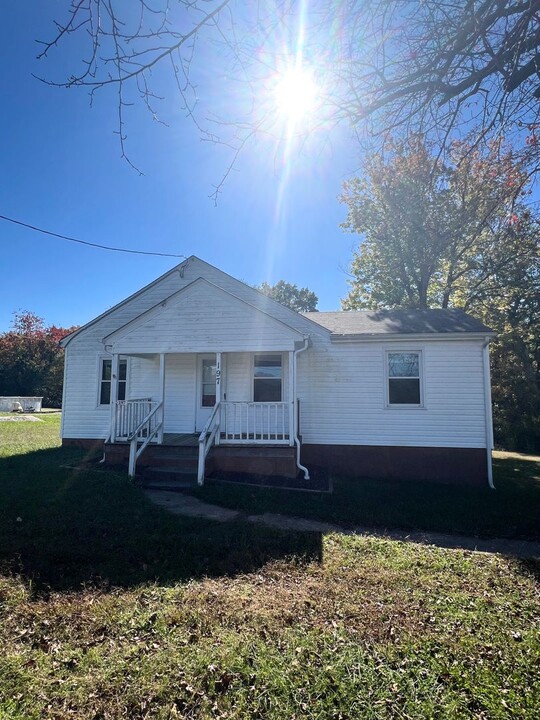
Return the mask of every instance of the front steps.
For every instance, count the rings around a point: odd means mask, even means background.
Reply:
[[[239,475],[243,477],[266,478],[267,483],[272,477],[293,479],[297,477],[296,456],[295,448],[289,446],[229,445],[212,447],[206,459],[205,470],[205,478],[214,474]],[[137,462],[137,474],[145,487],[179,490],[195,486],[197,482],[198,446],[172,445],[159,445],[153,444],[148,446]],[[126,442],[104,445],[105,465],[127,468],[129,453],[129,446]]]

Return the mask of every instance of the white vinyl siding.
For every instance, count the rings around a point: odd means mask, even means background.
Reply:
[[[193,284],[183,292],[135,324],[121,330],[110,339],[114,352],[126,354],[133,352],[190,352],[209,353],[245,350],[262,351],[293,349],[295,341],[301,339],[299,333],[261,312],[257,309],[209,284],[202,281]]]
[[[99,356],[111,348],[105,348],[102,339],[201,276],[254,306],[250,307],[222,294],[218,302],[218,290],[206,292],[202,283],[197,286],[202,292],[192,295],[193,323],[180,318],[175,331],[182,331],[183,354],[166,354],[166,432],[194,432],[196,352],[225,352],[224,387],[227,401],[253,401],[252,353],[289,351],[303,335],[310,335],[311,347],[298,355],[297,391],[300,401],[301,434],[305,443],[447,447],[485,447],[485,419],[481,340],[450,341],[426,338],[422,343],[424,407],[387,407],[385,384],[385,351],[393,349],[418,351],[418,342],[378,342],[332,343],[327,330],[270,300],[253,289],[199,260],[192,260],[181,271],[175,270],[82,331],[66,347],[65,389],[63,411],[63,438],[106,438],[110,427],[110,406],[97,406],[97,389],[99,381]],[[131,346],[128,398],[159,397],[159,352],[176,342],[171,324],[162,327],[146,327],[140,339],[146,342],[145,348]],[[288,383],[287,354],[283,352],[283,401],[287,401]],[[287,323],[300,332],[296,334],[281,323]],[[165,338],[162,348],[156,347],[156,341]],[[257,313],[255,307],[269,315]]]
[[[304,443],[313,444],[442,447],[485,447],[485,417],[482,360],[482,342],[478,340],[451,341],[433,340],[424,342],[423,357],[424,376],[423,380],[424,406],[387,406],[386,393],[385,351],[393,349],[418,351],[418,344],[375,342],[336,344],[319,340],[307,351],[299,355],[297,381],[300,404],[300,431]]]

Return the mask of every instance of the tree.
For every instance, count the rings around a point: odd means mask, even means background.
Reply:
[[[477,140],[497,135],[514,136],[527,155],[538,159],[537,129],[540,107],[540,0],[432,0],[372,0],[314,1],[308,5],[292,0],[279,3],[235,3],[231,0],[161,0],[124,3],[113,0],[70,0],[63,17],[56,18],[56,33],[43,45],[42,58],[56,48],[65,46],[71,66],[68,76],[51,84],[89,89],[91,93],[104,88],[113,88],[118,106],[119,138],[125,155],[124,113],[137,96],[148,108],[153,118],[158,118],[157,107],[169,89],[163,75],[168,72],[187,116],[193,121],[206,140],[219,141],[223,132],[233,129],[233,136],[222,139],[232,146],[233,158],[258,131],[269,132],[268,106],[260,102],[261,87],[288,62],[301,58],[312,66],[321,88],[322,116],[316,126],[345,121],[357,131],[364,129],[383,139],[400,127],[405,133],[423,131],[448,148],[456,129],[476,123],[481,127]],[[234,101],[224,111],[222,102],[213,107],[201,105],[201,94],[209,97],[213,83],[226,84]],[[71,51],[73,46],[80,48],[79,63]]]
[[[540,249],[538,241],[540,223],[524,205],[527,174],[522,164],[497,143],[486,155],[464,144],[453,145],[453,164],[445,163],[420,136],[411,141],[396,144],[390,157],[375,156],[368,161],[364,176],[346,182],[342,199],[350,208],[344,229],[364,235],[358,250],[353,256],[349,294],[342,302],[344,309],[407,307],[411,308],[460,307],[476,315],[498,333],[492,347],[493,406],[496,442],[506,447],[532,451],[540,450]]]
[[[304,312],[317,311],[318,296],[307,288],[300,288],[296,285],[280,280],[275,285],[271,285],[265,282],[255,288],[262,292],[262,293],[297,312]]]
[[[523,164],[515,159],[511,151],[495,142],[484,155],[466,143],[454,143],[450,165],[437,156],[435,147],[421,136],[414,136],[410,141],[392,143],[390,156],[374,155],[367,160],[364,174],[345,183],[341,200],[350,210],[343,229],[365,236],[351,264],[351,291],[343,303],[344,308],[405,306],[413,308],[444,307],[457,303],[466,309],[477,300],[498,290],[504,284],[508,266],[524,257],[529,259],[536,249],[537,224],[525,207],[527,172]]]
[[[46,327],[43,319],[29,311],[15,313],[13,329],[0,335],[0,395],[43,396],[44,406],[60,407],[62,400],[63,371],[64,355],[63,350],[59,345],[59,341],[76,328],[65,329],[54,326]]]

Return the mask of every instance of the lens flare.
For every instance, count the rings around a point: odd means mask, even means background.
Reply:
[[[319,98],[319,88],[316,82],[312,71],[302,66],[294,66],[277,77],[274,92],[274,97],[277,110],[279,114],[290,126],[294,127],[311,116],[315,112]]]

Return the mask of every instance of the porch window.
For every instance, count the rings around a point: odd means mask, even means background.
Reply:
[[[254,387],[253,396],[255,402],[282,402],[282,358],[281,354],[258,354],[254,356]]]
[[[387,352],[387,359],[388,389],[388,405],[413,405],[420,406],[422,402],[421,395],[421,357],[420,352]]]
[[[101,405],[109,405],[111,398],[112,368],[112,359],[103,358],[101,361],[100,378],[100,390],[99,397]],[[117,391],[118,395],[118,400],[126,400],[127,370],[127,359],[120,359],[119,361]]]

